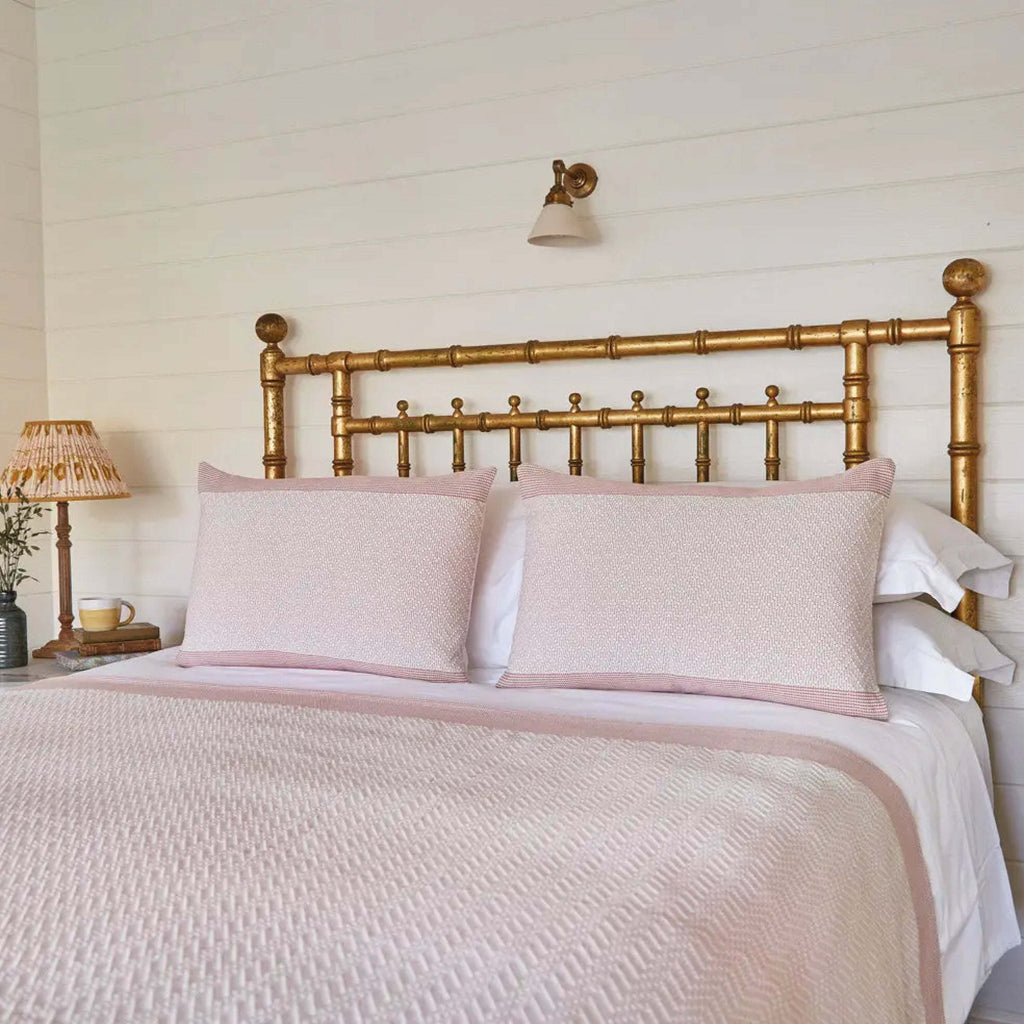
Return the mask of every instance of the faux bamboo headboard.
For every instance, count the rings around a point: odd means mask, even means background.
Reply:
[[[333,469],[336,476],[353,474],[353,439],[360,434],[396,434],[398,476],[410,475],[409,436],[414,433],[450,433],[453,471],[465,470],[465,432],[508,431],[510,477],[516,479],[523,430],[567,429],[569,474],[582,472],[581,432],[585,428],[629,427],[632,435],[632,476],[642,484],[645,474],[644,436],[646,427],[695,424],[697,481],[710,479],[709,433],[713,424],[765,424],[765,476],[778,480],[780,422],[842,421],[845,426],[844,464],[848,468],[868,459],[871,418],[869,352],[871,345],[911,342],[945,342],[950,360],[950,506],[953,517],[975,530],[978,516],[978,363],[982,334],[981,313],[972,298],[986,286],[985,266],[973,259],[961,257],[948,265],[943,274],[943,286],[956,300],[946,315],[934,319],[846,320],[838,324],[737,331],[696,331],[692,333],[524,343],[389,351],[337,352],[288,357],[280,348],[289,328],[283,316],[267,312],[256,321],[256,334],[265,346],[260,362],[264,420],[264,468],[268,479],[285,476],[284,388],[288,375],[331,373],[333,383],[331,429],[334,444]],[[784,404],[778,401],[779,388],[768,386],[764,405],[709,405],[707,389],[697,389],[697,405],[643,408],[643,392],[633,392],[631,408],[582,409],[580,394],[572,393],[568,411],[526,411],[517,395],[510,396],[508,412],[465,413],[462,398],[452,399],[452,413],[409,415],[407,402],[399,401],[397,415],[353,417],[353,374],[419,368],[456,368],[486,364],[534,364],[558,360],[697,355],[729,350],[800,349],[841,345],[844,350],[843,401]],[[968,592],[955,615],[963,621],[977,626],[977,596]]]

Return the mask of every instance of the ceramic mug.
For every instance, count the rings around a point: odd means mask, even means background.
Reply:
[[[79,618],[82,628],[88,631],[100,631],[111,630],[131,622],[135,615],[135,609],[131,603],[120,598],[106,598],[91,597],[78,599]],[[128,617],[122,621],[120,618],[122,607],[126,607],[129,612]]]

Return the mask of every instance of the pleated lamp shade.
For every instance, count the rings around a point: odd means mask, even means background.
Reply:
[[[130,494],[120,477],[109,454],[99,438],[91,421],[83,420],[26,421],[9,464],[0,476],[0,489],[19,486],[26,499],[34,501],[66,501],[119,498],[128,498]]]

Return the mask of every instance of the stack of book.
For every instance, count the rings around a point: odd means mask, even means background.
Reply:
[[[151,623],[138,622],[102,631],[88,631],[79,628],[73,631],[79,645],[78,650],[57,653],[56,657],[57,663],[67,670],[77,671],[99,667],[160,650],[161,644],[159,628]]]
[[[109,630],[97,631],[88,631],[80,628],[73,631],[76,639],[79,643],[79,653],[85,656],[98,655],[147,653],[160,650],[161,644],[159,628],[152,624],[143,622],[133,623]]]

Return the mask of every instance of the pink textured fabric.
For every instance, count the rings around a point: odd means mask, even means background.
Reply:
[[[481,502],[486,501],[496,470],[491,468],[436,477],[417,477],[403,478],[359,476],[316,478],[292,478],[274,479],[250,478],[226,473],[203,461],[198,470],[198,489],[200,493],[259,492],[353,492],[408,495],[413,494],[468,498]]]
[[[176,663],[183,667],[192,667],[205,665],[274,668],[308,668],[329,671],[339,671],[420,679],[427,682],[465,682],[465,673],[440,672],[419,668],[414,674],[408,667],[381,663],[370,663],[323,656],[272,651],[245,651],[191,652],[181,650],[176,656]]]
[[[498,685],[652,690],[707,693],[768,700],[853,715],[885,719],[888,712],[875,677],[871,610],[881,533],[895,466],[879,458],[832,478],[764,488],[733,488],[695,484],[633,485],[565,476],[531,466],[519,468],[529,525],[523,583],[509,667]]]
[[[373,695],[154,683],[86,674],[5,695],[0,730],[2,807],[0,899],[10,949],[0,987],[0,1020],[147,1021],[165,1003],[169,1021],[248,1020],[544,1022],[942,1024],[943,1005],[935,905],[913,813],[900,787],[876,766],[842,746],[812,737],[722,727],[623,722]]]
[[[442,682],[466,682],[466,636],[486,496],[496,470],[490,468],[443,477],[404,479],[357,477],[316,479],[256,480],[225,474],[205,464],[200,467],[201,520],[184,641],[177,660],[184,666],[211,664],[341,669]]]
[[[579,476],[569,476],[531,465],[521,467],[520,478],[521,492],[524,498],[555,494],[569,495],[576,494],[592,495],[599,494],[641,497],[671,497],[687,495],[698,495],[704,497],[757,497],[767,495],[821,494],[835,492],[872,492],[888,497],[894,477],[894,465],[890,459],[874,459],[842,474],[805,481],[767,482],[763,487],[705,483],[638,484]]]

